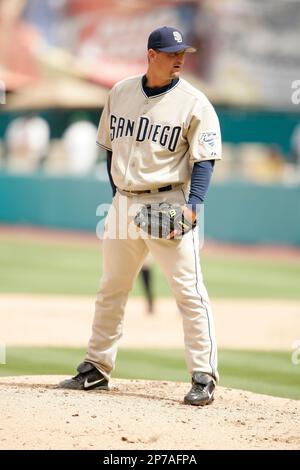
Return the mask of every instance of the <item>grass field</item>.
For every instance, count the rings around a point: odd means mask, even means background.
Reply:
[[[299,366],[292,365],[290,353],[282,352],[239,351],[220,350],[220,385],[228,387],[249,390],[254,392],[295,399],[300,399],[300,381]],[[130,379],[144,379],[182,381],[189,381],[184,360],[183,351],[177,350],[122,350],[118,352],[117,366],[113,375],[114,377]],[[76,366],[82,361],[85,351],[79,348],[74,349],[62,348],[39,348],[16,347],[7,349],[7,365],[0,365],[0,375],[5,376],[13,375],[54,374],[74,375]]]
[[[7,292],[57,294],[94,295],[98,287],[98,283],[101,273],[101,251],[96,247],[63,243],[54,245],[46,242],[22,242],[6,240],[1,240],[0,247],[0,292]],[[202,267],[206,283],[211,297],[234,298],[265,298],[300,299],[300,264],[269,260],[265,261],[226,257],[220,258],[204,256],[202,260]],[[156,296],[170,296],[170,290],[163,275],[158,267],[154,265],[154,286]],[[136,282],[132,295],[142,295],[141,284]]]

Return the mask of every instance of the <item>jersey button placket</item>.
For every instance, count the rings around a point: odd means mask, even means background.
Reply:
[[[127,168],[125,172],[125,179],[129,169],[130,168],[134,169],[136,166],[136,158],[134,158],[134,154],[135,154],[134,150],[135,148],[140,146],[141,142],[134,140],[133,139],[132,144],[130,151],[129,159],[127,164]],[[141,107],[139,112],[138,115],[141,116],[145,115],[145,114],[148,110],[148,106],[150,101],[148,99],[143,102],[145,103],[141,103]],[[127,183],[128,187],[132,186],[133,183],[132,180],[128,180]]]

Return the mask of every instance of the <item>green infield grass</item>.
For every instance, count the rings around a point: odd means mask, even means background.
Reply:
[[[0,292],[12,293],[92,295],[96,293],[101,272],[101,250],[94,245],[90,246],[63,243],[59,244],[52,244],[48,242],[24,242],[5,240],[0,241]],[[213,257],[207,255],[202,258],[202,267],[205,281],[211,297],[220,298],[265,298],[300,299],[300,263],[292,263],[273,260],[255,260],[243,258]],[[171,292],[160,269],[155,264],[153,268],[154,278],[154,288],[156,296],[170,296]],[[135,285],[132,295],[143,295],[142,286],[138,278]]]

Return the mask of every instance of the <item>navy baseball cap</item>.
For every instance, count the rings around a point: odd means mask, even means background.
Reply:
[[[148,49],[153,49],[164,52],[169,53],[181,51],[192,52],[196,52],[196,49],[189,45],[185,44],[182,33],[177,29],[170,27],[165,26],[152,31],[148,39]]]

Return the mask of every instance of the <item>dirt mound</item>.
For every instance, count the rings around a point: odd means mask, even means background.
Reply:
[[[1,416],[0,439],[0,449],[101,449],[112,450],[149,449],[153,450],[172,449],[296,449],[300,447],[299,426],[300,402],[218,387],[214,404],[203,408],[186,406],[182,400],[190,385],[186,383],[132,380],[112,380],[110,391],[98,391],[84,392],[55,389],[54,385],[63,377],[32,376],[34,377],[8,377],[0,379],[0,409]]]

